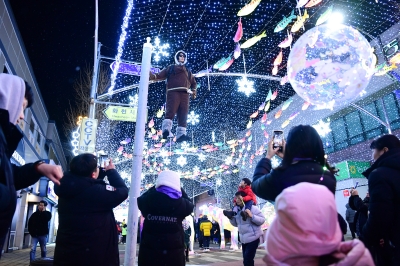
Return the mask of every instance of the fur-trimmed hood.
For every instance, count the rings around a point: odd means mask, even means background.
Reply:
[[[178,65],[185,65],[187,62],[187,53],[182,50],[180,50],[176,52],[174,59],[175,59],[175,63]],[[183,64],[178,61],[178,54],[181,53],[185,54],[185,60]]]

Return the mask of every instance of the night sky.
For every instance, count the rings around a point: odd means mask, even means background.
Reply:
[[[62,140],[67,141],[63,131],[63,125],[65,121],[65,111],[69,106],[69,102],[74,107],[73,84],[79,75],[79,72],[87,66],[93,68],[95,1],[52,1],[48,0],[36,1],[12,0],[11,5],[37,81],[51,120],[55,120]],[[118,36],[119,38],[122,17],[126,7],[126,0],[105,0],[99,2],[99,40],[105,45],[101,48],[103,54],[111,57],[115,56]]]

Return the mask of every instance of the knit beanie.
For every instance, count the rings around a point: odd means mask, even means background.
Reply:
[[[303,182],[291,187],[287,188],[277,197],[276,204],[276,217],[267,231],[266,240],[267,257],[274,261],[284,262],[287,258],[314,256],[319,256],[331,253],[336,250],[341,242],[342,236],[338,221],[338,215],[334,196],[325,186],[321,185]]]
[[[19,77],[14,75],[6,74],[2,73],[0,76],[0,109],[8,110],[9,116],[9,122],[15,125],[19,116],[22,111],[22,107],[25,94],[25,84],[23,79]]]
[[[155,187],[157,188],[161,186],[166,186],[172,188],[177,191],[181,191],[180,180],[180,176],[178,172],[173,171],[169,170],[166,170],[159,173],[158,178],[156,182],[156,186]]]

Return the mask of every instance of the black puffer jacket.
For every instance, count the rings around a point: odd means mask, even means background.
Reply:
[[[182,188],[182,197],[178,199],[173,199],[163,193],[159,192],[153,186],[137,199],[138,206],[145,219],[144,222],[139,252],[138,265],[141,266],[153,265],[162,266],[176,266],[185,265],[184,248],[184,233],[182,225],[182,220],[192,212],[194,206]]]
[[[65,173],[60,182],[60,186],[55,186],[55,191],[59,198],[58,210],[59,216],[59,227],[57,235],[54,257],[54,265],[99,266],[119,266],[118,234],[113,209],[125,200],[128,196],[128,189],[120,176],[116,170],[112,169],[105,172],[111,185],[107,185],[102,179],[104,174],[99,175],[98,179],[87,177],[77,176],[69,172]]]
[[[356,213],[354,217],[354,221],[356,228],[356,232],[362,241],[363,239],[363,235],[362,231],[363,227],[367,221],[368,215],[369,197],[364,198],[364,200],[363,200],[357,195],[353,196],[350,196],[349,201],[349,205],[352,209],[356,211]]]
[[[10,159],[13,153],[16,149],[23,136],[17,128],[17,127],[9,122],[9,112],[0,108],[0,241],[5,236],[11,223],[13,215],[14,215],[16,206],[16,191],[27,187],[36,183],[40,179],[41,175],[35,171],[33,162],[20,167],[10,163]]]
[[[46,211],[41,211],[37,210],[39,211],[34,212],[29,219],[28,224],[28,228],[29,234],[33,237],[44,236],[48,235],[49,231],[49,226],[48,224],[51,219],[52,216],[50,212],[45,210]]]
[[[392,149],[379,157],[373,165],[362,174],[368,178],[368,184],[370,197],[369,208],[370,213],[367,221],[363,229],[363,235],[368,246],[378,244],[380,239],[389,239],[395,247],[395,254],[392,265],[397,265],[400,261],[400,149]]]
[[[322,165],[310,160],[300,161],[283,170],[272,170],[271,161],[266,158],[262,158],[256,166],[251,187],[254,193],[259,197],[267,200],[274,201],[277,196],[286,188],[302,182],[306,182],[324,185],[335,195],[336,179],[329,171],[324,171]]]

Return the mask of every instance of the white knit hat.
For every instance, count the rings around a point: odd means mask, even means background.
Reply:
[[[181,191],[180,180],[180,174],[177,172],[169,170],[166,170],[159,173],[158,178],[156,182],[156,188],[157,188],[161,186],[166,186],[174,189],[177,191]]]

